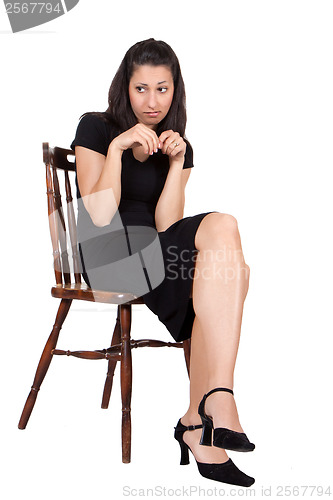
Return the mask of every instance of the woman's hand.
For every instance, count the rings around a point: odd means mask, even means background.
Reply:
[[[184,140],[179,133],[172,130],[167,130],[162,133],[159,138],[159,141],[161,145],[161,149],[163,154],[168,154],[169,158],[178,161],[183,161],[185,156],[186,148],[186,144]]]
[[[111,143],[122,151],[140,146],[142,146],[146,154],[151,154],[158,151],[159,145],[159,140],[155,131],[151,129],[142,123],[138,123],[133,127],[117,136]]]

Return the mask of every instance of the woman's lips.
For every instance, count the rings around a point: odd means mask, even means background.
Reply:
[[[151,117],[157,117],[159,113],[159,111],[155,111],[157,112],[146,112],[144,113]]]

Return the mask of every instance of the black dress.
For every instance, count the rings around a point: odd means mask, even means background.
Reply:
[[[129,292],[142,297],[149,309],[156,314],[177,342],[191,337],[193,322],[195,316],[191,295],[197,250],[194,243],[197,229],[204,217],[213,212],[207,212],[184,218],[174,223],[165,231],[157,232],[155,221],[155,208],[166,180],[169,168],[169,158],[159,150],[143,163],[135,159],[132,149],[127,149],[122,156],[121,189],[121,199],[117,212],[108,226],[100,227],[94,225],[84,206],[76,180],[78,204],[78,237],[83,277],[89,286],[96,289]],[[110,122],[95,114],[86,114],[79,122],[74,140],[70,147],[82,146],[100,153],[106,156],[110,142],[120,133]],[[190,143],[186,141],[187,145],[183,168],[193,168],[193,152]]]

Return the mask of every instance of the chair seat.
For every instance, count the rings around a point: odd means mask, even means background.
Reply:
[[[111,292],[109,291],[97,290],[89,288],[85,283],[70,283],[65,285],[61,284],[52,287],[51,294],[54,297],[64,299],[76,299],[97,302],[115,304],[144,304],[142,297],[138,297],[133,294],[129,293]]]

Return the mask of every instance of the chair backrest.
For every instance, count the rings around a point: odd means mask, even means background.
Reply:
[[[78,248],[76,219],[74,210],[70,176],[75,175],[75,165],[74,163],[75,155],[72,150],[56,147],[50,148],[48,143],[43,143],[43,159],[46,169],[46,179],[49,223],[53,252],[54,271],[57,284],[68,284],[72,283],[71,275],[74,275],[74,279],[75,283],[81,283],[80,262]],[[64,183],[61,190],[58,176],[58,170],[64,177]],[[66,200],[67,210],[64,211],[62,205],[62,191]],[[69,240],[68,237],[67,227],[69,230]],[[70,239],[70,247],[67,245]]]

